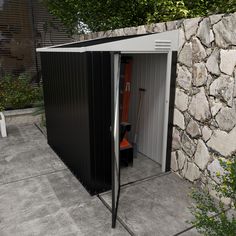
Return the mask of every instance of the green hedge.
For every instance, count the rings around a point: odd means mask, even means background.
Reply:
[[[27,74],[23,74],[16,78],[11,75],[4,76],[3,78],[0,78],[0,110],[20,109],[32,107],[35,103],[42,100],[43,99],[42,92],[42,88],[37,86],[33,86],[30,82],[30,78]]]

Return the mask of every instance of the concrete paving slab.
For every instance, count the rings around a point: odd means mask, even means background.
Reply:
[[[7,131],[8,135],[5,139],[0,136],[1,143],[0,141],[0,147],[1,149],[6,146],[12,145],[25,143],[30,142],[35,142],[40,141],[41,143],[45,143],[47,139],[43,139],[43,136],[41,132],[32,124],[29,125],[19,125],[17,126],[13,125],[7,126]]]
[[[70,215],[73,219],[77,226],[79,224],[81,235],[97,236],[97,235],[101,236],[106,235],[126,236],[130,235],[123,227],[118,221],[115,229],[111,229],[111,214],[109,210],[105,208],[101,201],[97,198],[96,198],[91,201],[87,202],[86,203],[74,206],[68,209],[68,211]]]
[[[53,191],[59,202],[62,207],[70,207],[76,204],[82,203],[93,200],[97,196],[91,197],[90,195],[85,189],[81,183],[77,180],[69,170],[65,170],[67,171],[62,171],[52,174],[50,174],[46,176],[51,188]]]
[[[0,183],[6,183],[23,179],[43,174],[50,173],[56,170],[60,170],[66,168],[63,163],[51,149],[42,133],[33,125],[22,125],[17,127],[13,126],[8,127],[8,138],[0,138]]]
[[[129,235],[119,222],[115,230],[111,229],[111,214],[108,210],[97,197],[91,197],[74,176],[68,170],[55,173],[7,184],[0,185],[0,236],[14,235],[31,236],[38,236],[55,235],[59,236],[70,235],[84,236],[91,235]]]
[[[121,185],[147,178],[155,175],[161,174],[161,166],[157,163],[145,156],[140,153],[139,152],[137,156],[133,161],[133,166],[123,167],[121,167]]]
[[[169,174],[136,184],[121,189],[119,206],[118,211],[118,215],[131,230],[136,235],[146,235],[169,236],[174,235],[186,229],[191,226],[185,221],[193,219],[188,207],[191,205],[191,199],[187,196],[190,190],[191,184],[182,180],[174,174]],[[111,194],[110,193],[101,196],[111,207]]]

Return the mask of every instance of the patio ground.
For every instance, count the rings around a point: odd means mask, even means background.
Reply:
[[[118,236],[133,235],[140,235],[171,236],[175,235],[188,236],[193,236],[198,235],[194,229],[188,230],[189,226],[186,221],[192,219],[188,208],[191,202],[187,195],[189,191],[190,184],[180,179],[173,174],[170,174],[154,177],[122,187],[121,192],[120,204],[118,214],[118,220],[116,229],[111,229],[110,196],[110,192],[97,196],[91,197],[79,182],[71,173],[47,144],[46,140],[44,136],[35,125],[8,126],[8,138],[0,138],[0,236],[32,236],[40,235],[44,236],[48,235],[53,236],[114,235]]]

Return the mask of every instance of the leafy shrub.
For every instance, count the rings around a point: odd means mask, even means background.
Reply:
[[[220,159],[220,163],[224,171],[224,174],[216,173],[217,181],[211,186],[215,193],[216,197],[214,197],[210,194],[209,189],[205,188],[201,190],[194,190],[192,193],[192,197],[195,201],[196,205],[192,208],[192,212],[194,219],[191,223],[196,226],[198,232],[204,235],[209,236],[235,236],[236,234],[236,194],[236,155],[234,155],[227,160]],[[226,198],[229,202],[228,206],[224,204]]]
[[[36,86],[32,86],[32,84],[30,84],[30,77],[25,74],[21,74],[18,78],[14,78],[14,77],[10,75],[4,76],[4,77],[0,79],[0,110],[19,109],[31,107],[37,101],[43,100],[42,99],[42,90],[40,87]]]

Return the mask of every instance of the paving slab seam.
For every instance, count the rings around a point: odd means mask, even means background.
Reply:
[[[63,168],[65,169],[57,170],[50,172],[42,174],[32,176],[17,180],[11,181],[5,183],[1,183],[0,186],[6,185],[19,182],[24,181],[26,180],[35,178],[48,175],[56,173],[63,171],[69,170],[67,168]]]
[[[154,179],[160,177],[173,173],[171,172],[165,172],[167,173],[163,173],[154,175],[141,179],[131,182],[121,185],[120,184],[121,189],[126,189],[124,188],[130,187],[136,185],[140,183],[142,183],[146,181]],[[98,194],[101,196],[108,194],[112,192],[111,190]]]
[[[178,236],[186,232],[187,232],[192,229],[196,227],[194,226],[192,226],[188,228],[172,236]],[[226,208],[224,212],[226,212],[230,211],[231,208],[227,208],[227,210]],[[219,214],[216,214],[212,216],[213,218],[221,214],[222,213],[217,213]]]
[[[194,226],[192,226],[178,233],[173,235],[173,236],[177,236],[182,235],[182,234],[187,232],[193,229],[194,228],[196,227]]]
[[[118,221],[131,236],[136,236],[134,232],[129,228],[121,218],[117,215],[117,219]],[[108,210],[112,213],[112,209],[111,208],[105,201],[105,200],[100,197],[100,195],[97,195],[98,198]]]
[[[128,187],[130,187],[144,182],[157,178],[165,176],[170,174],[173,172],[165,172],[167,173],[156,174],[142,179],[128,183],[121,185],[121,188],[124,189]]]
[[[44,133],[40,126],[36,123],[34,123],[35,127],[42,133],[45,138],[47,138],[46,134]]]

